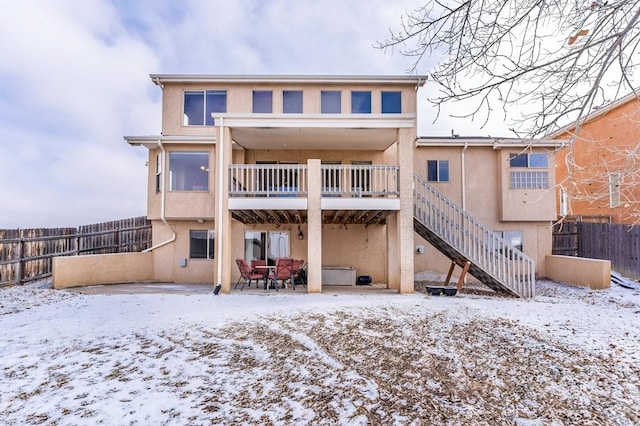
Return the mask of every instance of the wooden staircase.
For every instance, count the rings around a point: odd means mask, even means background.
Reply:
[[[493,290],[519,297],[529,298],[535,296],[535,262],[530,258],[503,239],[495,235],[493,231],[483,225],[421,178],[415,174],[414,179],[414,228],[417,233],[451,260],[458,263],[469,261],[468,272]]]

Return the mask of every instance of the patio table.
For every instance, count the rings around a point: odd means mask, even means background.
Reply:
[[[267,270],[267,274],[264,277],[264,290],[268,290],[268,278],[275,270],[275,265],[258,265],[253,268],[256,269],[263,270]],[[276,292],[278,288],[278,284],[276,280],[275,286]]]

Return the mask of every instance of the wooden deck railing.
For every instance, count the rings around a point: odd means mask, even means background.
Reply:
[[[229,166],[229,196],[234,197],[250,196],[263,197],[306,197],[308,192],[308,169],[306,165],[292,164],[237,164]],[[399,194],[399,167],[394,165],[332,165],[322,164],[321,173],[322,197],[390,197],[397,198]]]
[[[399,166],[393,165],[330,165],[326,164],[321,166],[322,174],[322,196],[335,197],[384,197],[397,198],[399,195]]]
[[[233,197],[244,196],[281,197],[285,196],[293,197],[306,196],[307,192],[307,166],[296,164],[235,164],[229,166],[229,196]]]

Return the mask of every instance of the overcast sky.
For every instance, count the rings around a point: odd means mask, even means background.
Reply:
[[[0,189],[0,228],[73,226],[146,214],[146,148],[128,146],[122,136],[158,134],[160,130],[160,90],[150,82],[149,73],[237,74],[405,74],[412,62],[398,53],[383,52],[371,46],[386,37],[390,28],[398,28],[402,14],[421,5],[419,0],[257,0],[251,1],[199,0],[0,0]],[[508,135],[503,123],[493,123],[484,129],[468,120],[451,119],[444,114],[432,125],[434,111],[427,102],[428,87],[419,92],[420,135],[450,135],[452,128],[462,135]],[[418,73],[428,75],[430,64],[425,60]]]

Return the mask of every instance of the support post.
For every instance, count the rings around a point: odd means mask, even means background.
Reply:
[[[398,256],[400,267],[400,280],[399,293],[412,293],[415,291],[414,282],[414,254],[413,197],[413,158],[415,135],[415,128],[398,128],[398,152],[400,195],[400,210],[398,213],[398,221],[397,225],[399,242],[399,249],[396,256]]]
[[[308,293],[322,293],[322,219],[321,196],[321,161],[313,158],[308,161],[308,195],[307,216],[308,220],[307,239],[308,267],[308,277],[307,289]]]

